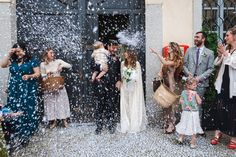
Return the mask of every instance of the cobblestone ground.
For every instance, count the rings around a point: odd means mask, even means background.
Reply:
[[[213,132],[211,131],[206,132],[207,137],[197,137],[197,143],[198,147],[192,150],[189,146],[190,137],[188,137],[183,145],[179,145],[176,141],[177,135],[175,134],[167,135],[169,134],[163,134],[163,130],[158,126],[162,126],[162,121],[161,117],[162,109],[152,101],[148,102],[146,107],[150,125],[145,131],[135,134],[123,134],[118,131],[111,135],[105,128],[101,135],[94,135],[95,125],[91,123],[81,124],[73,123],[66,129],[62,128],[58,128],[51,130],[41,127],[40,132],[34,136],[27,147],[21,149],[14,154],[14,157],[236,157],[236,150],[229,150],[226,148],[229,137],[224,137],[219,145],[215,146],[210,145],[210,140],[213,136]]]
[[[111,134],[105,129],[101,135],[94,135],[95,126],[92,124],[70,124],[70,128],[59,128],[51,130],[42,128],[39,134],[33,137],[28,146],[15,153],[14,156],[19,157],[89,157],[236,157],[236,151],[227,149],[226,146],[229,139],[225,137],[218,146],[211,146],[209,143],[210,139],[213,135],[213,132],[206,132],[207,137],[198,137],[197,142],[198,147],[192,150],[189,146],[190,137],[186,141],[183,145],[178,145],[176,142],[177,134],[168,135],[163,133],[162,129],[155,127],[153,128],[149,127],[145,131],[135,134],[123,134],[117,131],[113,134]]]

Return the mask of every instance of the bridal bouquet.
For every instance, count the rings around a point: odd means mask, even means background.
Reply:
[[[135,78],[133,78],[134,73],[133,75],[134,71],[134,69],[130,68],[125,68],[123,74],[123,80],[124,78],[127,83],[131,81],[131,80]]]

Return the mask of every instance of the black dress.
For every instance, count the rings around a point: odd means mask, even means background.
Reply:
[[[227,65],[225,65],[225,70],[223,76],[223,80],[222,85],[221,92],[217,97],[217,101],[216,105],[217,109],[215,120],[216,118],[216,124],[217,128],[215,129],[219,129],[222,132],[230,136],[235,137],[236,137],[236,97],[230,98],[229,93],[229,89],[230,83],[229,85],[230,80],[229,75],[229,66]]]

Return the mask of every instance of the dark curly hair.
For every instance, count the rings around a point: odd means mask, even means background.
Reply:
[[[23,62],[30,60],[32,56],[31,55],[28,50],[25,43],[21,42],[17,42],[19,43],[15,43],[12,47],[13,48],[18,48],[22,49],[25,53],[25,54],[23,58]],[[20,60],[19,60],[17,55],[14,53],[11,57],[11,61],[14,62],[20,62]]]

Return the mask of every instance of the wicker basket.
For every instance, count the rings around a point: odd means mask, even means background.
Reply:
[[[51,76],[53,77],[48,77],[44,82],[43,80],[41,86],[43,91],[51,92],[58,91],[64,87],[64,77],[60,76]]]
[[[161,84],[155,92],[153,97],[159,105],[161,105],[163,108],[167,108],[174,104],[178,99],[180,97],[173,92],[166,86],[162,83]]]

